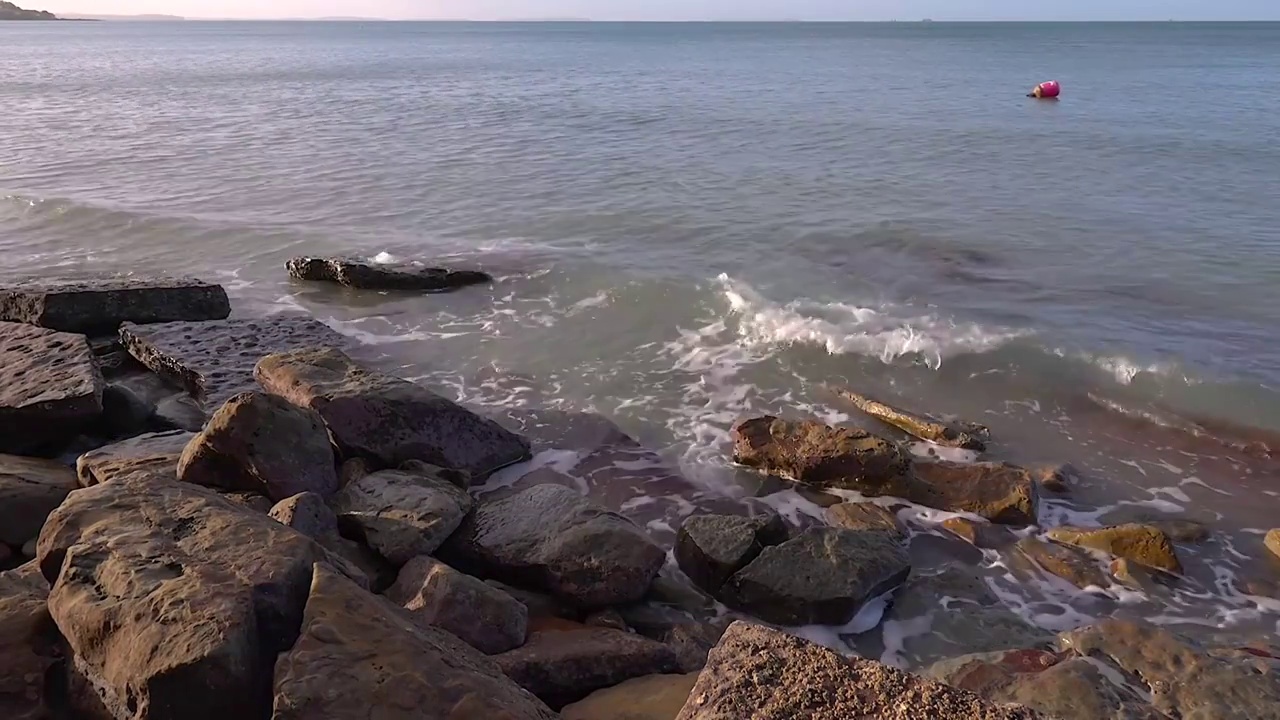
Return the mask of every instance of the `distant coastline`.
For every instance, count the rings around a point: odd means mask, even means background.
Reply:
[[[32,10],[24,9],[10,2],[4,1],[0,1],[0,21],[56,21],[61,19],[48,11]]]

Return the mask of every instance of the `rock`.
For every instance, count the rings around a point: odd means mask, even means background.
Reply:
[[[480,503],[441,549],[440,557],[459,570],[482,577],[495,577],[509,583],[548,592],[585,610],[639,601],[664,563],[665,553],[634,524],[585,500],[575,490],[557,485],[539,485],[507,497]]]
[[[263,388],[300,406],[313,409],[321,415],[344,456],[361,456],[382,467],[395,467],[408,460],[419,460],[443,467],[466,471],[476,478],[482,478],[498,469],[529,458],[529,443],[521,437],[412,382],[360,367],[338,350],[326,349],[298,351],[268,356],[257,365],[256,376]]]
[[[764,547],[786,541],[788,529],[780,517],[775,515],[753,518],[724,515],[695,515],[686,519],[679,530],[673,554],[681,569],[699,587],[714,595],[728,578],[758,556]]]
[[[515,649],[523,645],[526,639],[528,620],[528,609],[515,598],[477,579],[459,572],[430,557],[421,556],[411,560],[402,568],[396,581],[385,593],[387,598],[409,610],[414,621],[448,631],[483,653],[491,655]]]
[[[909,482],[910,459],[897,445],[860,429],[843,427],[836,428],[814,421],[786,421],[770,415],[740,421],[733,428],[735,462],[797,482],[822,488],[854,489],[872,495],[903,495]]]
[[[101,416],[104,384],[86,337],[14,323],[0,322],[0,452],[20,454],[31,452],[47,444],[66,442]]]
[[[850,530],[876,530],[885,532],[904,541],[906,537],[905,529],[893,512],[881,506],[868,502],[845,502],[826,508],[825,515],[827,522],[833,526]]]
[[[108,434],[118,437],[130,437],[148,430],[148,423],[155,409],[126,385],[112,383],[105,385],[103,393],[103,420]]]
[[[370,474],[372,471],[367,461],[361,458],[351,458],[344,461],[339,468],[339,483],[342,488]]]
[[[106,334],[115,332],[122,322],[161,323],[172,321],[200,321],[225,319],[231,313],[229,299],[221,286],[190,278],[142,278],[120,277],[99,279],[82,282],[62,281],[25,283],[0,288],[0,320],[20,322],[62,331],[91,334]]]
[[[846,389],[839,389],[837,394],[851,402],[862,411],[917,438],[940,445],[978,451],[985,450],[986,441],[989,437],[989,431],[986,427],[971,423],[962,426],[941,422],[936,419],[912,413],[898,409]]]
[[[941,523],[943,527],[976,547],[983,549],[1002,549],[1014,544],[1019,538],[1005,526],[995,524],[988,522],[981,522],[962,517],[951,517]]]
[[[970,513],[996,523],[1020,526],[1037,524],[1038,492],[1036,484],[1025,469],[1004,463],[972,463],[930,462],[916,463],[914,467],[916,478],[920,481],[906,497],[916,503],[948,511]]]
[[[399,568],[417,556],[433,554],[458,527],[472,507],[471,497],[447,478],[453,471],[436,468],[434,474],[411,473],[395,470],[385,470],[365,476],[340,490],[330,501],[345,535],[357,537],[393,565]]]
[[[698,678],[697,671],[686,674],[664,674],[633,678],[613,687],[597,691],[580,701],[564,707],[560,716],[565,720],[673,720],[682,708]]]
[[[1144,522],[1158,529],[1175,542],[1192,543],[1198,543],[1208,539],[1211,535],[1209,528],[1203,523],[1195,520],[1179,518],[1149,520]]]
[[[305,492],[285,499],[275,504],[268,513],[271,518],[318,542],[325,543],[340,536],[337,515],[326,505],[323,497],[313,492]]]
[[[588,626],[612,629],[627,632],[631,631],[626,622],[618,611],[614,609],[605,609],[588,614],[583,620],[583,624]]]
[[[252,512],[268,515],[273,507],[272,501],[264,496],[251,492],[220,492],[219,495],[224,499],[239,507]]]
[[[136,719],[187,718],[194,720],[263,717],[263,708],[270,704],[272,658],[291,647],[298,636],[313,566],[330,558],[320,545],[264,516],[239,509],[205,488],[138,473],[76,491],[48,518],[36,550],[41,571],[52,587],[47,605],[74,658],[74,668],[96,692],[95,700],[108,717]],[[74,707],[74,711],[93,714],[92,707]]]
[[[893,589],[906,580],[910,567],[907,551],[891,536],[881,531],[855,531],[824,527],[806,529],[782,544],[767,548],[726,582],[718,598],[727,605],[778,625],[844,625],[854,617],[866,601]]]
[[[29,563],[16,569],[0,573],[0,716],[10,720],[44,720],[50,716],[45,701],[46,675],[58,660],[57,630],[47,610],[48,585],[35,563]]]
[[[354,720],[375,717],[379,720],[461,720],[465,718],[486,718],[494,720],[555,720],[557,715],[506,677],[492,661],[444,631],[413,624],[385,600],[365,592],[326,566],[317,564],[298,641],[276,661],[273,720]]]
[[[217,408],[236,394],[256,390],[253,373],[256,363],[265,355],[307,347],[343,347],[347,342],[344,337],[317,320],[307,316],[281,315],[267,318],[248,318],[201,322],[172,322],[144,325],[126,323],[120,327],[121,342],[136,359],[162,377],[177,384],[208,408]]]
[[[626,680],[647,675],[677,672],[678,664],[674,652],[667,646],[637,635],[601,628],[534,633],[523,647],[494,657],[507,676],[555,709],[582,699],[597,690],[614,686]]]
[[[184,431],[168,431],[157,433],[145,434],[93,450],[80,456],[76,463],[76,472],[80,486],[87,487],[108,481],[115,477],[143,471],[150,473],[161,472],[176,480],[178,462],[186,446],[195,435]]]
[[[1048,538],[1057,542],[1098,550],[1116,556],[1132,560],[1154,568],[1181,575],[1182,569],[1172,542],[1161,530],[1152,526],[1137,524],[1126,524],[1104,528],[1082,528],[1062,526],[1050,529],[1047,534]]]
[[[332,448],[325,426],[317,412],[295,406],[280,397],[259,393],[243,393],[227,401],[185,448],[177,469],[179,480],[218,489],[255,491],[277,501],[305,492],[313,492],[326,498],[337,491],[339,483]]]
[[[152,416],[152,420],[161,426],[171,429],[193,432],[199,432],[207,420],[207,415],[195,399],[184,393],[166,398],[157,403]]]
[[[76,487],[76,474],[71,468],[53,461],[0,454],[0,542],[19,547],[37,536],[47,517]]]
[[[20,551],[21,555],[26,561],[36,557],[36,547],[38,542],[38,538],[34,538],[23,545]]]
[[[1078,484],[1079,472],[1074,466],[1065,463],[1057,465],[1041,466],[1030,471],[1033,478],[1042,488],[1051,492],[1061,494],[1068,493],[1073,485]]]
[[[1045,542],[1033,537],[1028,537],[1017,542],[1014,546],[1015,555],[1031,562],[1034,566],[1059,577],[1082,589],[1093,587],[1104,588],[1110,584],[1092,557],[1078,549],[1054,543]]]
[[[677,720],[723,720],[742,718],[757,720],[850,720],[854,718],[884,720],[1034,720],[1040,716],[1028,708],[998,705],[970,692],[908,674],[870,660],[847,658],[811,642],[761,626],[735,621],[709,656],[707,668],[702,672]]]
[[[1272,529],[1264,536],[1264,545],[1276,559],[1280,559],[1280,529]]]
[[[483,581],[488,585],[511,596],[524,605],[530,618],[545,617],[555,617],[569,619],[579,618],[580,614],[576,608],[572,608],[562,601],[548,595],[515,587],[492,579]]]
[[[287,261],[286,266],[290,277],[301,280],[331,282],[358,289],[393,290],[409,290],[429,292],[443,292],[470,285],[491,283],[492,279],[488,274],[478,271],[452,271],[444,268],[423,266],[409,263],[370,263],[351,258],[330,258],[296,257]]]

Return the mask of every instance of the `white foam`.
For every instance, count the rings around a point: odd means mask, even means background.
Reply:
[[[539,452],[529,460],[506,467],[492,474],[482,483],[472,487],[473,494],[480,495],[511,486],[530,473],[543,468],[549,468],[566,476],[584,458],[580,451],[553,449]],[[580,491],[586,494],[586,488],[580,487]]]
[[[371,262],[378,264],[388,264],[395,263],[399,261],[397,257],[385,251],[381,251],[376,255],[370,258]]]
[[[849,622],[839,626],[817,625],[794,626],[782,628],[789,633],[844,654],[854,654],[842,636],[862,634],[875,628],[881,621],[887,609],[893,590],[866,602]]]
[[[933,458],[953,462],[968,464],[976,462],[981,454],[976,451],[939,445],[928,441],[912,441],[907,446],[910,453],[915,456],[925,458]]]

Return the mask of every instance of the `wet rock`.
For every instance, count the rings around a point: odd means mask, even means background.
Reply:
[[[428,292],[443,292],[470,285],[491,283],[492,279],[488,274],[475,270],[454,271],[437,267],[429,267],[408,263],[372,263],[350,258],[295,257],[286,262],[286,268],[291,278],[300,280],[330,282],[358,289],[393,290],[410,290]]]
[[[829,507],[825,512],[825,518],[830,525],[850,530],[875,530],[885,532],[900,539],[906,539],[905,529],[893,512],[881,506],[867,502],[845,502]]]
[[[339,351],[330,349],[311,349],[267,356],[257,365],[256,376],[263,388],[300,406],[313,409],[321,415],[344,456],[361,456],[382,467],[395,467],[408,460],[417,460],[465,471],[480,479],[496,470],[529,458],[529,444],[525,439],[443,397],[412,382],[363,368]]]
[[[581,613],[576,609],[549,595],[508,585],[497,580],[490,579],[483,581],[488,585],[511,596],[525,606],[529,618],[550,617],[573,619],[580,617]]]
[[[176,480],[177,467],[183,451],[194,435],[184,431],[168,431],[141,435],[93,450],[80,456],[76,464],[76,472],[80,486],[87,487],[108,481],[115,477],[142,471],[150,473],[161,472]]]
[[[204,488],[139,473],[77,491],[48,517],[37,548],[39,567],[52,587],[47,605],[74,658],[74,668],[96,692],[95,700],[109,717],[214,719],[260,716],[270,702],[272,658],[292,646],[301,623],[313,564],[329,560],[329,554],[313,541],[260,514],[245,512]],[[93,713],[93,707],[74,707],[75,711]]]
[[[1104,528],[1083,528],[1062,526],[1050,529],[1047,534],[1048,538],[1057,542],[1098,550],[1119,557],[1135,561],[1151,567],[1181,575],[1182,569],[1172,542],[1161,530],[1152,526],[1137,524],[1126,524]]]
[[[164,428],[176,430],[183,430],[191,432],[199,432],[207,420],[207,415],[197,400],[184,393],[165,398],[156,404],[152,417],[152,421]]]
[[[583,623],[588,626],[612,629],[627,632],[631,631],[625,621],[617,610],[611,608],[594,612],[589,614],[583,619]]]
[[[0,716],[10,720],[44,720],[51,717],[45,696],[45,676],[59,659],[57,630],[47,609],[49,587],[36,564],[29,563],[16,569],[0,573]]]
[[[340,536],[337,516],[326,504],[323,497],[313,492],[304,492],[280,501],[270,508],[268,513],[271,518],[318,542],[322,543]]]
[[[449,720],[465,718],[491,718],[495,720],[553,720],[558,716],[507,678],[491,660],[443,630],[413,624],[386,600],[369,594],[324,565],[316,565],[298,641],[276,661],[272,720],[355,720],[376,717],[380,720]]]
[[[515,598],[477,579],[459,572],[432,558],[421,556],[410,561],[402,568],[396,581],[385,593],[388,599],[406,608],[415,622],[440,628],[453,634],[481,652],[491,655],[508,651],[523,645],[526,639],[528,616],[527,608]]]
[[[962,517],[951,517],[941,523],[944,528],[978,548],[985,549],[1003,549],[1017,542],[1018,538],[1008,527],[987,522],[981,522]]]
[[[1280,559],[1280,529],[1272,529],[1264,536],[1264,545],[1276,559]]]
[[[710,623],[706,622],[685,622],[676,625],[652,638],[667,645],[675,652],[681,672],[697,672],[704,668],[710,650],[720,639],[726,628],[725,622]]]
[[[524,646],[494,658],[507,676],[555,709],[584,698],[596,690],[614,686],[628,679],[650,675],[677,672],[678,664],[675,655],[669,647],[640,636],[609,629],[591,628],[558,632],[539,632],[532,635]]]
[[[105,426],[104,433],[118,437],[130,437],[148,430],[148,423],[155,409],[129,388],[120,384],[113,383],[105,385],[103,393],[103,410],[102,421]]]
[[[920,439],[940,445],[978,451],[984,450],[990,432],[986,427],[972,423],[946,423],[933,418],[898,409],[846,389],[838,389],[837,394],[852,403],[863,412]]]
[[[0,542],[19,547],[37,536],[47,517],[76,487],[76,473],[70,468],[55,461],[0,454]]]
[[[277,501],[305,492],[313,492],[327,498],[339,488],[332,447],[324,424],[317,412],[295,406],[280,397],[258,393],[243,393],[227,401],[185,448],[177,469],[179,480],[218,489],[255,491]]]
[[[1056,465],[1043,466],[1035,468],[1030,471],[1033,478],[1042,488],[1053,493],[1062,494],[1069,493],[1072,487],[1079,482],[1079,471],[1072,465],[1064,463]]]
[[[679,530],[673,554],[680,567],[696,585],[713,594],[717,593],[728,578],[758,556],[764,547],[786,541],[787,531],[785,523],[776,515],[754,518],[724,515],[695,515],[686,519]]]
[[[677,720],[720,720],[730,718],[752,718],[756,720],[847,720],[851,718],[876,718],[880,720],[914,720],[921,717],[933,720],[1032,720],[1041,716],[1028,708],[998,705],[970,692],[908,674],[873,661],[846,657],[797,637],[757,625],[735,621],[713,651]]]
[[[457,471],[435,468],[432,474],[387,470],[368,475],[341,489],[331,500],[344,535],[357,537],[393,565],[399,568],[417,556],[433,554],[457,528],[472,507],[471,497],[448,478]]]
[[[1209,528],[1203,523],[1198,521],[1184,518],[1173,518],[1169,519],[1156,519],[1143,522],[1158,529],[1175,542],[1190,543],[1198,543],[1207,540],[1211,535]]]
[[[20,322],[67,332],[94,334],[113,333],[123,322],[152,323],[216,320],[224,319],[231,313],[229,299],[221,286],[190,278],[155,277],[151,278],[118,277],[83,281],[61,281],[24,283],[0,288],[0,320]]]
[[[877,531],[854,531],[825,527],[815,527],[803,531],[782,544],[766,548],[752,561],[730,578],[718,597],[728,606],[780,625],[801,625],[812,624],[843,625],[854,617],[866,601],[898,587],[907,577],[911,565],[906,551],[891,535]]]
[[[1038,501],[1037,486],[1025,469],[1004,463],[972,463],[931,462],[914,464],[915,476],[920,481],[905,498],[914,502],[931,507],[950,511],[971,513],[996,523],[1020,526],[1033,525],[1037,523]]]
[[[126,323],[120,327],[121,342],[136,359],[162,377],[179,385],[208,408],[217,408],[236,394],[256,390],[253,372],[258,361],[266,355],[307,347],[343,347],[348,343],[344,337],[319,321],[307,316],[281,315],[267,318],[244,318],[203,322],[170,322],[145,325]]]
[[[101,416],[104,383],[85,336],[53,331],[23,324],[0,322],[0,452],[20,454],[33,452],[47,445],[65,443]]]
[[[682,708],[698,678],[697,671],[682,675],[674,674],[654,675],[630,679],[613,687],[597,691],[580,701],[562,708],[561,717],[565,720],[673,720]]]
[[[733,428],[735,462],[797,482],[823,488],[852,489],[875,495],[901,495],[909,480],[910,459],[897,445],[860,429],[843,427],[836,428],[814,421],[787,421],[770,415],[741,420]]]
[[[1082,589],[1092,587],[1105,587],[1109,585],[1106,575],[1101,571],[1092,557],[1078,549],[1054,543],[1046,542],[1034,537],[1028,537],[1017,542],[1014,547],[1015,557],[1029,562],[1034,566],[1059,577]]]
[[[273,507],[272,501],[264,496],[251,492],[220,492],[219,495],[226,500],[239,507],[252,512],[268,515]]]
[[[665,553],[634,524],[587,501],[574,490],[558,485],[539,485],[507,497],[480,503],[441,549],[440,557],[454,567],[479,577],[494,577],[515,585],[546,591],[581,608],[590,609],[637,601],[645,594],[664,562]]]

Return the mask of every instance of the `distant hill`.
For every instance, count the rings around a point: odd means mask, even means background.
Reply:
[[[68,20],[89,20],[112,21],[132,21],[165,22],[182,21],[186,19],[180,16],[156,14],[123,15],[95,14],[65,13],[60,18]]]
[[[28,10],[21,8],[10,2],[0,0],[0,21],[12,21],[43,20],[50,21],[60,19],[48,11]]]

